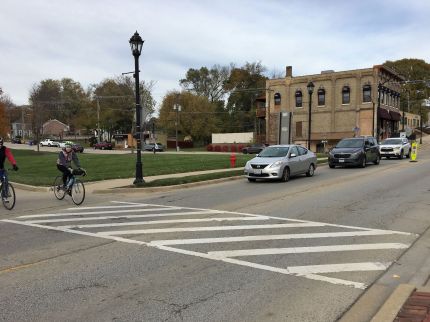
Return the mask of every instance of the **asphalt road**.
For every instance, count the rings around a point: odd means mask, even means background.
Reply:
[[[16,207],[11,213],[0,208],[0,320],[11,321],[265,321],[336,321],[367,288],[429,228],[430,154],[425,150],[416,164],[404,160],[383,160],[379,166],[371,165],[364,169],[330,169],[326,166],[318,168],[313,178],[297,177],[287,183],[275,182],[251,183],[241,180],[157,194],[130,194],[88,195],[84,206],[74,207],[70,200],[58,201],[49,193],[17,191],[19,199]]]

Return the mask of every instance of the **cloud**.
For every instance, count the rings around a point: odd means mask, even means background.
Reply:
[[[0,23],[0,66],[1,74],[0,85],[18,105],[26,102],[32,85],[46,78],[70,77],[81,83],[84,87],[132,70],[134,66],[128,41],[136,29],[145,41],[141,58],[141,78],[147,81],[156,81],[154,95],[159,104],[166,91],[179,88],[179,82],[189,68],[197,68],[216,64],[227,65],[232,62],[240,66],[246,62],[261,61],[263,65],[283,71],[286,65],[292,65],[294,75],[315,74],[325,69],[344,70],[369,67],[390,60],[413,57],[429,61],[430,45],[426,40],[430,24],[426,18],[430,12],[430,3],[418,0],[411,0],[406,3],[400,0],[356,1],[329,0],[325,1],[238,0],[234,1],[218,0],[183,1],[93,0],[56,1],[38,0],[27,2],[3,0]]]

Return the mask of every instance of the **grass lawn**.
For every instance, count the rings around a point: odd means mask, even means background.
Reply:
[[[165,154],[161,153],[154,154],[150,153],[142,153],[143,172],[144,176],[149,176],[165,174],[228,168],[230,167],[230,155],[224,155],[216,154],[210,155],[206,154],[186,155]],[[9,177],[11,181],[32,185],[41,186],[47,186],[51,185],[57,175],[61,173],[56,169],[56,163],[58,152],[39,152],[27,150],[12,150],[13,153],[19,167],[19,172],[9,171]],[[122,178],[131,178],[135,176],[136,154],[85,154],[78,154],[82,167],[86,169],[88,174],[84,181],[95,181]],[[248,155],[236,154],[237,159],[236,164],[237,167],[243,167],[247,161],[254,157],[254,155]],[[4,168],[9,168],[8,160]]]

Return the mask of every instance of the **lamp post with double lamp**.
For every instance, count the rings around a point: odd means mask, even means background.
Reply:
[[[179,104],[175,103],[173,108],[176,112],[175,130],[176,132],[176,149],[177,153],[179,151],[178,138],[178,133],[179,117],[179,113],[181,110],[181,106]]]
[[[309,106],[308,125],[308,150],[310,150],[311,142],[311,118],[312,112],[311,114],[312,100],[312,94],[314,90],[314,86],[315,87],[312,81],[311,81],[307,84],[307,88],[309,96]]]
[[[131,48],[135,61],[135,70],[134,74],[135,82],[135,94],[136,102],[135,100],[136,110],[136,131],[137,151],[136,170],[135,179],[133,183],[136,184],[144,183],[143,174],[141,155],[141,107],[140,100],[139,77],[139,57],[141,53],[142,47],[144,42],[140,36],[137,31],[136,31],[129,41]]]

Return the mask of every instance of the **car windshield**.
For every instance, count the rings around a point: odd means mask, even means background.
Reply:
[[[290,147],[268,147],[263,150],[262,150],[258,156],[259,157],[284,157],[287,155],[289,148]]]
[[[363,142],[365,141],[358,139],[344,139],[346,140],[341,140],[336,146],[336,148],[358,148],[363,146]]]
[[[402,143],[401,139],[388,139],[384,140],[381,144],[384,145],[397,145]]]

